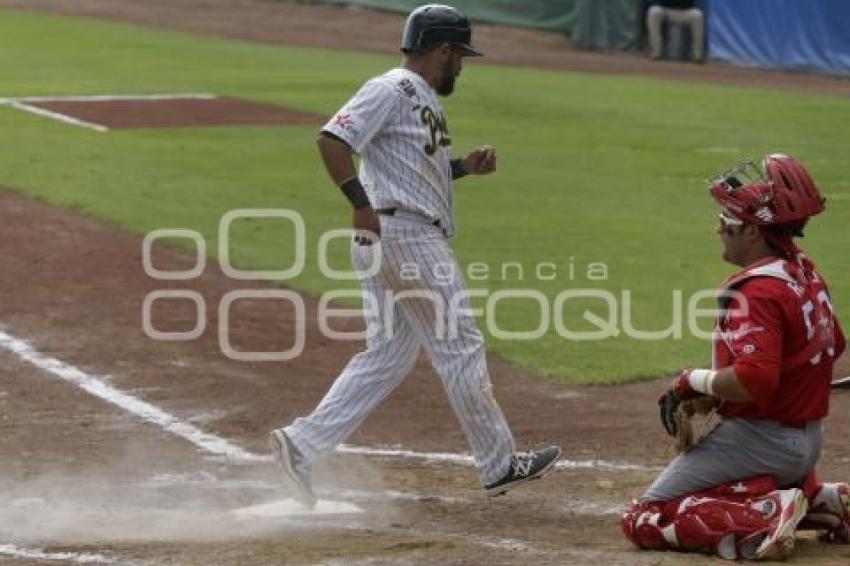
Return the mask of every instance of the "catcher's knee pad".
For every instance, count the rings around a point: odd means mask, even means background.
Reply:
[[[821,539],[827,542],[833,542],[850,543],[850,485],[843,483],[823,483],[810,500],[809,510],[800,526],[803,529],[824,530]]]

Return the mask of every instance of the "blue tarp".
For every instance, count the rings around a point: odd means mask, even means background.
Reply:
[[[696,4],[706,13],[708,55],[710,59],[725,61],[739,65],[784,69],[798,69],[850,75],[850,0],[696,0]],[[475,21],[532,27],[565,33],[582,46],[625,49],[637,47],[643,23],[643,7],[652,0],[443,0],[463,10]],[[404,12],[427,2],[423,0],[307,0],[319,4],[351,4]]]
[[[738,64],[773,68],[813,70],[837,74],[850,74],[850,0],[710,0],[701,2],[707,9],[708,54],[710,58]]]

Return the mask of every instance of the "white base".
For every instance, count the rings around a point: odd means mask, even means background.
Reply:
[[[363,513],[363,509],[351,503],[346,502],[320,499],[314,508],[310,509],[294,499],[288,498],[268,503],[256,505],[233,510],[232,512],[237,519],[296,517],[311,517],[321,515],[343,515]]]

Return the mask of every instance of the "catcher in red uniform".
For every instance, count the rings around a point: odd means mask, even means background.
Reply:
[[[821,420],[827,415],[833,366],[844,349],[845,339],[831,304],[827,284],[795,243],[810,217],[824,211],[824,201],[803,165],[788,155],[766,155],[759,168],[750,161],[720,175],[710,186],[710,192],[721,208],[718,231],[725,261],[743,268],[722,283],[719,316],[715,327],[711,369],[684,369],[659,401],[662,422],[669,433],[676,435],[676,411],[682,403],[707,396],[716,398],[720,424],[692,448],[676,457],[645,492],[628,507],[621,520],[624,534],[640,548],[709,552],[728,559],[782,558],[793,550],[795,529],[806,528],[821,529],[823,540],[850,543],[850,485],[818,482],[813,471],[821,453]]]

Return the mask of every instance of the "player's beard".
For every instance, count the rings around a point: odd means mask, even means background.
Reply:
[[[436,92],[442,96],[449,96],[454,91],[455,75],[452,71],[452,63],[451,59],[448,59],[443,66],[443,74],[441,82],[437,85]]]

